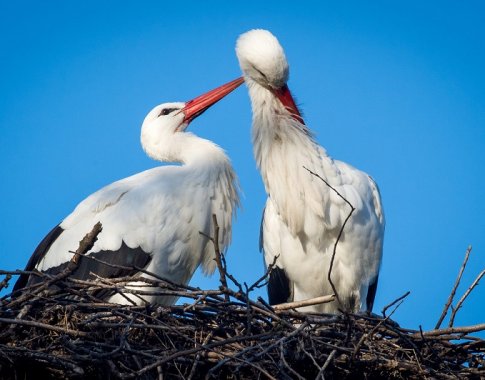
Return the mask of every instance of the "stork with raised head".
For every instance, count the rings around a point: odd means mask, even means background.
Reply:
[[[260,170],[268,197],[263,215],[260,241],[267,267],[275,261],[276,265],[269,275],[268,291],[270,304],[302,300],[337,293],[337,300],[330,303],[302,308],[301,310],[331,313],[342,311],[355,312],[363,310],[372,310],[381,262],[385,221],[378,187],[369,175],[343,162],[332,159],[316,141],[311,131],[305,124],[287,85],[289,69],[283,48],[272,34],[265,30],[252,30],[241,35],[237,42],[236,51],[250,95],[253,114],[253,126],[252,130],[255,159]],[[338,237],[351,208],[346,200],[355,208],[347,222],[333,254]],[[328,275],[333,255],[334,259],[329,282]]]
[[[141,145],[149,157],[162,162],[175,162],[183,164],[156,167],[112,183],[89,196],[78,205],[73,212],[49,233],[35,250],[26,267],[26,271],[37,270],[52,275],[59,273],[68,265],[79,242],[93,227],[97,222],[101,222],[103,229],[93,247],[78,263],[71,276],[77,279],[89,279],[94,275],[106,278],[129,276],[137,273],[139,267],[177,284],[187,284],[199,264],[207,275],[215,269],[215,256],[214,245],[207,236],[214,236],[213,215],[216,215],[219,228],[219,248],[225,252],[231,240],[231,225],[239,200],[237,179],[229,159],[223,150],[217,144],[185,131],[192,120],[243,83],[243,79],[239,78],[185,103],[180,102],[160,104],[148,113],[141,128]],[[119,294],[106,295],[106,301],[123,304],[130,303],[141,304],[147,302],[168,305],[175,302],[175,297],[146,296],[138,297]],[[15,285],[14,292],[39,281],[37,276],[21,275]]]

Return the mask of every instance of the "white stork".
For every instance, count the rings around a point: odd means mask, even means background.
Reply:
[[[34,269],[53,275],[61,272],[70,261],[80,241],[99,220],[102,224],[103,229],[93,247],[80,261],[71,275],[77,279],[88,279],[96,275],[106,278],[119,277],[137,274],[137,269],[127,270],[112,266],[142,268],[176,284],[187,284],[200,263],[205,274],[211,274],[215,267],[215,257],[214,246],[207,236],[214,236],[212,214],[216,215],[219,228],[219,247],[223,252],[231,241],[231,224],[239,201],[237,179],[229,159],[221,148],[212,142],[185,131],[190,122],[241,84],[243,79],[239,78],[185,103],[180,102],[157,105],[145,118],[141,130],[141,145],[149,157],[162,162],[175,162],[183,164],[157,167],[115,182],[90,195],[77,206],[74,211],[48,234],[35,250],[26,267],[27,272]],[[119,304],[148,302],[168,305],[174,303],[177,297],[128,297],[111,293],[105,300]],[[15,285],[14,292],[39,281],[38,276],[21,275]]]
[[[372,309],[375,296],[382,253],[385,221],[378,188],[370,176],[341,161],[333,160],[315,140],[311,132],[304,122],[287,86],[289,68],[283,49],[276,38],[266,30],[252,30],[241,35],[237,42],[236,51],[250,95],[253,114],[253,137],[254,153],[268,196],[262,220],[260,243],[267,267],[276,259],[276,266],[270,275],[268,287],[269,300],[271,304],[308,299],[337,292],[338,300],[331,303],[303,308],[308,311],[335,313],[340,310],[354,312]],[[330,282],[328,274],[335,244],[351,208],[342,196],[355,208],[345,227],[336,247]]]

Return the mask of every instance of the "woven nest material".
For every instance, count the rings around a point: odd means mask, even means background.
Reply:
[[[17,299],[3,298],[0,310],[0,375],[1,379],[36,378],[42,375],[60,379],[154,378],[174,378],[189,379],[212,378],[255,379],[261,378],[288,379],[358,378],[409,379],[435,378],[450,379],[477,379],[485,377],[485,341],[469,336],[470,332],[484,330],[485,326],[471,326],[464,328],[449,328],[424,332],[401,328],[387,317],[347,314],[338,316],[302,313],[292,310],[276,310],[262,301],[252,301],[245,292],[226,289],[208,291],[187,287],[180,287],[160,281],[141,279],[147,284],[140,293],[151,291],[179,295],[192,302],[170,307],[144,306],[123,306],[103,303],[93,299],[92,292],[103,288],[121,289],[128,279],[104,281],[82,281],[65,278],[58,281],[56,291],[39,293],[33,290]]]
[[[362,314],[325,315],[297,312],[295,303],[271,307],[263,299],[251,300],[251,292],[264,284],[265,276],[251,286],[242,285],[227,272],[223,256],[217,255],[221,282],[220,289],[206,290],[173,284],[153,276],[149,279],[140,277],[132,278],[77,280],[70,277],[68,272],[52,277],[45,276],[45,280],[16,295],[6,294],[0,301],[0,379],[208,379],[212,378],[251,379],[485,379],[485,341],[469,334],[485,331],[485,324],[462,327],[438,328],[451,304],[462,270],[435,330],[425,332],[403,328],[389,318],[405,296],[385,307],[381,316]],[[131,293],[131,297],[151,293],[180,297],[182,304],[166,307],[152,305],[136,306],[109,304],[95,297],[100,291]],[[0,284],[0,289],[6,287],[11,277],[25,272],[0,271],[6,277]],[[140,287],[127,289],[126,284],[135,280],[141,283]],[[461,305],[454,305],[452,319]],[[73,259],[74,266],[76,256],[84,253],[78,250]]]

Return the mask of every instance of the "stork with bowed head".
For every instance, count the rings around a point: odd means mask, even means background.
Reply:
[[[254,153],[268,196],[262,220],[260,242],[266,265],[277,264],[269,274],[268,295],[271,304],[308,299],[337,292],[337,300],[330,303],[305,307],[300,310],[331,313],[342,311],[355,312],[362,310],[372,310],[381,262],[385,221],[378,188],[370,176],[341,161],[333,160],[316,141],[311,131],[305,124],[288,87],[289,68],[283,49],[276,38],[267,30],[252,30],[241,35],[237,41],[236,52],[248,88],[253,110],[253,137]],[[345,225],[333,255],[333,251],[341,230],[352,209],[348,203],[355,209]]]
[[[178,284],[187,284],[200,264],[205,274],[211,274],[215,267],[215,256],[214,245],[207,236],[214,236],[213,213],[217,218],[219,229],[219,246],[222,251],[226,251],[231,239],[231,224],[239,201],[237,179],[229,159],[221,148],[212,142],[185,131],[190,122],[241,84],[243,79],[239,78],[185,103],[167,103],[156,106],[146,117],[141,128],[141,145],[149,157],[162,162],[177,162],[183,164],[156,167],[113,183],[94,193],[81,202],[69,216],[46,236],[34,252],[26,267],[26,271],[38,270],[50,275],[60,274],[68,264],[79,242],[93,227],[97,222],[101,222],[102,230],[92,249],[80,259],[71,276],[76,279],[88,279],[97,276],[106,278],[121,277],[139,274],[140,268],[145,270],[142,276],[149,277],[148,272]],[[146,302],[168,305],[177,301],[175,296],[137,296],[130,294],[103,294],[97,296],[111,302],[122,304],[142,304]],[[39,282],[39,276],[21,275],[15,285],[14,292]]]

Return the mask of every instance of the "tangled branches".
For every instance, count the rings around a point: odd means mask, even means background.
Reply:
[[[485,324],[465,327],[450,327],[428,331],[419,331],[402,328],[389,318],[402,300],[397,300],[383,310],[382,316],[361,314],[326,315],[297,312],[292,304],[272,307],[260,299],[252,300],[249,293],[265,281],[264,276],[251,286],[243,286],[227,272],[224,257],[219,255],[221,287],[213,291],[169,283],[154,275],[112,279],[77,280],[65,275],[50,277],[18,296],[7,295],[0,299],[0,379],[47,377],[62,379],[66,378],[99,379],[109,378],[130,379],[199,379],[222,378],[247,379],[318,379],[331,378],[420,379],[427,378],[450,379],[479,379],[485,377],[485,341],[470,334],[485,330]],[[178,305],[163,307],[154,305],[124,306],[107,303],[96,298],[97,292],[106,290],[140,295],[153,294],[182,297]],[[20,271],[4,272],[5,278],[0,285],[5,287],[11,277],[25,273]],[[329,302],[336,298],[332,295],[312,302]],[[125,287],[138,280],[138,287]],[[48,282],[51,286],[47,289],[42,285]]]
[[[20,304],[13,299],[2,299],[0,323],[0,374],[2,378],[38,377],[42,374],[62,378],[178,378],[187,379],[232,377],[242,379],[275,378],[358,378],[365,376],[376,378],[479,378],[485,375],[485,342],[468,334],[485,329],[485,325],[420,332],[401,328],[387,317],[356,315],[335,316],[299,313],[293,310],[276,311],[263,302],[252,301],[243,292],[226,289],[208,291],[190,287],[180,287],[157,280],[138,279],[145,284],[143,292],[150,291],[182,296],[186,303],[170,307],[144,306],[124,306],[95,302],[90,294],[94,290],[108,286],[106,282],[73,280],[63,278],[56,293],[40,297],[32,294]],[[108,282],[110,287],[122,287],[129,279],[115,279]],[[66,295],[75,295],[75,299],[66,300]]]

